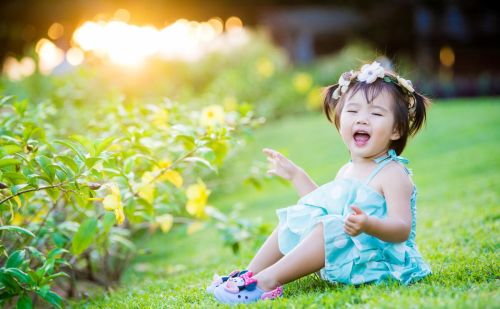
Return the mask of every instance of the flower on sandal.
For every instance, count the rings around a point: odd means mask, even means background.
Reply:
[[[252,277],[253,273],[249,271],[242,275],[237,277],[233,277],[228,279],[224,288],[227,292],[234,293],[238,293],[242,290],[245,289],[250,291],[254,290],[257,286],[257,280],[253,278]]]

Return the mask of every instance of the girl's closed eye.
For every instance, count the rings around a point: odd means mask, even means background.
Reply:
[[[380,113],[372,113],[372,115],[377,116],[384,116]]]
[[[347,110],[348,113],[357,113],[357,111],[355,110]]]

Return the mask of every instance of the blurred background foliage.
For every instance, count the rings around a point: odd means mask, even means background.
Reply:
[[[340,74],[375,59],[412,80],[428,94],[457,95],[462,88],[454,78],[455,50],[441,41],[436,52],[438,79],[432,79],[420,66],[423,60],[407,52],[381,49],[376,28],[371,41],[361,34],[376,21],[388,22],[381,12],[385,2],[378,8],[358,2],[347,8],[366,15],[365,22],[357,26],[360,17],[351,11],[324,8],[327,13],[346,20],[329,28],[339,29],[326,43],[334,47],[334,52],[311,55],[311,46],[321,50],[325,44],[325,33],[319,30],[313,37],[318,43],[311,44],[309,36],[287,35],[296,32],[290,14],[301,20],[317,16],[318,29],[325,29],[318,8],[280,8],[278,2],[264,10],[264,16],[248,20],[261,25],[249,28],[233,12],[243,12],[251,5],[242,3],[238,10],[221,10],[228,18],[213,17],[201,23],[172,16],[162,27],[131,22],[147,20],[147,14],[130,14],[141,10],[130,4],[130,12],[110,2],[105,5],[74,3],[76,11],[61,12],[70,4],[54,4],[54,16],[40,2],[18,1],[1,3],[4,18],[0,24],[3,63],[0,92],[0,304],[29,308],[44,303],[63,307],[63,298],[83,295],[82,281],[106,287],[117,284],[132,259],[148,253],[146,249],[137,250],[134,241],[157,232],[169,233],[173,229],[182,228],[179,237],[187,237],[209,225],[218,230],[224,244],[237,254],[243,245],[255,246],[271,230],[263,221],[241,219],[239,202],[228,211],[211,204],[210,196],[220,196],[245,182],[258,188],[272,180],[265,175],[266,164],[257,158],[247,173],[236,173],[239,156],[257,128],[273,119],[321,112],[323,87],[336,82]],[[469,93],[494,94],[496,73],[494,69],[474,79],[476,89]],[[436,12],[436,7],[417,2],[402,4],[415,10],[414,16]],[[90,8],[108,13],[78,20],[93,12]],[[11,13],[25,8],[27,13],[18,20]],[[35,7],[46,13],[29,21]],[[424,42],[433,41],[417,28],[417,33]],[[248,14],[257,14],[253,8]]]

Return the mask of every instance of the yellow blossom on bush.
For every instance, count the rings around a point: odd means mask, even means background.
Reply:
[[[183,183],[183,179],[181,174],[174,170],[170,170],[165,172],[164,172],[161,177],[161,179],[166,180],[167,180],[173,184],[178,188],[182,187]]]
[[[115,214],[116,220],[118,224],[122,224],[125,218],[123,210],[123,206],[120,193],[118,186],[114,183],[110,183],[105,185],[108,190],[109,194],[104,197],[103,202],[104,209],[109,211],[113,210]]]
[[[268,78],[272,76],[274,72],[274,64],[269,58],[263,57],[258,60],[256,65],[257,67],[257,71],[259,75],[265,78]]]
[[[206,107],[202,110],[201,115],[200,121],[202,126],[207,127],[224,124],[225,113],[222,107],[218,105],[212,105],[207,107]]]
[[[312,110],[318,109],[323,106],[322,93],[322,89],[318,87],[314,87],[309,93],[307,96],[307,104],[308,108]]]
[[[292,83],[296,91],[300,93],[306,93],[311,87],[313,83],[313,79],[312,78],[309,74],[305,73],[298,73],[294,75]]]
[[[196,217],[200,218],[205,215],[205,207],[207,203],[208,197],[210,195],[211,191],[207,189],[207,188],[204,182],[198,179],[198,183],[191,185],[187,188],[186,193],[188,200],[186,205],[186,209],[188,213]]]
[[[25,221],[23,216],[19,213],[15,213],[10,222],[11,225],[20,226],[22,226],[24,222]]]
[[[165,180],[170,182],[176,186],[178,188],[182,187],[183,183],[183,179],[182,175],[178,172],[174,170],[169,170],[162,172],[160,176],[159,175],[159,180],[165,181]],[[159,162],[158,163],[158,164],[161,169],[165,169],[169,167],[171,165],[171,161],[169,160],[163,160]],[[160,173],[160,171],[157,167],[154,171]]]
[[[160,228],[164,233],[168,232],[171,228],[173,224],[173,216],[170,214],[167,214],[163,215],[156,217],[156,223],[159,224]]]
[[[154,198],[155,187],[154,178],[151,172],[145,172],[141,178],[141,184],[138,191],[138,195],[149,203],[151,204],[153,202]]]

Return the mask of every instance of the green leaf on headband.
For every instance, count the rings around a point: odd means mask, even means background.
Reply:
[[[391,83],[391,78],[388,76],[384,76],[383,80],[388,83]]]

